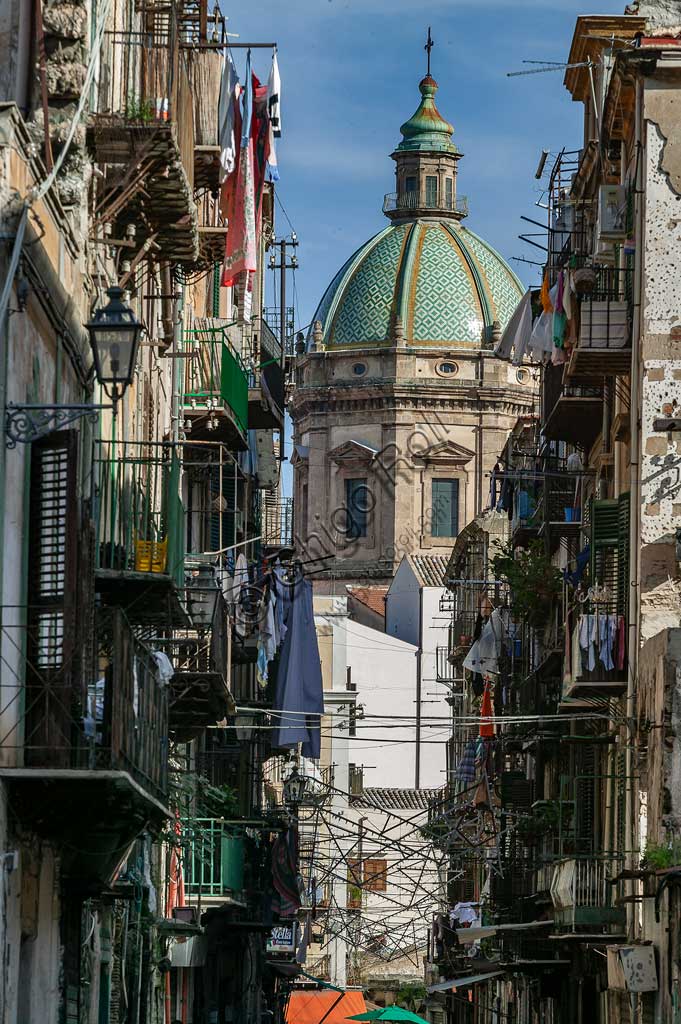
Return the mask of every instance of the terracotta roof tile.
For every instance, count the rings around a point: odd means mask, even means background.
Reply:
[[[422,586],[439,588],[444,586],[444,579],[450,555],[411,555],[407,556],[417,578]]]
[[[388,588],[384,587],[365,588],[352,586],[347,588],[350,596],[376,613],[382,616],[385,614],[385,600]]]

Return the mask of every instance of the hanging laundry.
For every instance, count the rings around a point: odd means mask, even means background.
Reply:
[[[490,738],[495,736],[495,726],[493,722],[488,720],[493,717],[494,712],[491,694],[491,683],[486,683],[481,706],[481,719],[479,729],[479,736]]]
[[[291,584],[293,594],[278,668],[272,715],[275,723],[272,741],[274,746],[281,749],[289,749],[302,742],[302,755],[316,759],[320,757],[321,717],[324,712],[322,675],[312,601],[312,585],[298,569]]]
[[[583,576],[590,559],[590,546],[588,545],[575,557],[575,569],[571,571],[564,570],[564,579],[574,587],[577,587]]]
[[[456,770],[456,780],[464,784],[469,784],[475,781],[476,775],[476,744],[475,740],[471,740],[467,744]]]
[[[617,640],[617,667],[618,671],[622,671],[625,666],[626,655],[625,624],[625,619],[623,615],[618,615]]]
[[[550,290],[548,271],[545,271],[541,286],[540,299],[544,313],[552,313],[554,308]]]
[[[168,684],[175,673],[174,668],[170,660],[164,652],[155,650],[150,653],[156,665],[156,669],[160,680],[163,684]]]
[[[290,826],[288,830],[279,834],[272,845],[271,859],[272,873],[272,881],[275,892],[272,902],[272,909],[282,918],[292,918],[301,907],[300,888],[298,881],[298,833],[296,827]]]
[[[228,223],[225,257],[221,282],[223,286],[233,285],[243,274],[247,275],[243,282],[243,305],[249,319],[252,300],[252,280],[250,276],[257,268],[258,239],[261,233],[262,215],[262,203],[269,146],[269,124],[266,107],[266,90],[250,70],[250,50],[247,62],[247,81],[244,91],[244,108],[239,162],[234,189],[230,191],[231,209],[227,211]]]
[[[218,143],[220,150],[221,181],[235,170],[237,155],[237,139],[235,134],[240,88],[238,76],[231,54],[228,50],[223,59],[223,70],[221,79],[218,109]],[[239,130],[241,126],[239,117]]]
[[[599,659],[606,671],[612,671],[615,667],[613,656],[617,636],[618,624],[618,618],[616,614],[603,614],[599,616]]]
[[[500,610],[495,608],[488,621],[484,626],[479,639],[472,646],[463,663],[464,668],[474,673],[485,675],[498,673],[499,669],[498,661],[501,653],[501,644],[503,627]]]
[[[595,668],[596,664],[596,646],[598,639],[598,617],[595,613],[581,615],[579,625],[579,640],[581,651],[587,656],[587,665],[588,671],[592,672]]]
[[[251,52],[249,48],[247,52],[246,69],[246,83],[244,88],[243,103],[243,113],[241,139],[241,145],[242,149],[248,146],[250,140],[252,123],[254,95],[254,76],[252,72],[251,61]]]
[[[256,672],[256,679],[261,689],[266,688],[269,677],[269,663],[274,659],[277,648],[276,636],[277,632],[274,611],[276,600],[274,593],[268,589],[265,593],[261,602],[258,619],[259,625],[257,645]]]
[[[284,568],[280,565],[275,565],[273,570],[271,583],[275,597],[275,623],[279,647],[286,637],[288,618],[291,606],[291,588],[286,581]]]
[[[530,338],[527,349],[527,354],[533,358],[536,362],[542,362],[545,356],[553,351],[552,333],[553,327],[553,316],[551,312],[542,312],[535,322]]]
[[[494,355],[499,358],[508,359],[513,352],[513,365],[521,365],[532,330],[532,294],[529,288],[513,313],[509,322],[494,350]]]
[[[271,67],[268,79],[266,96],[269,140],[268,168],[273,181],[279,180],[278,160],[276,150],[276,140],[281,137],[281,86],[276,49],[273,54]]]
[[[573,287],[572,274],[570,270],[566,270],[564,280],[562,298],[562,308],[568,320],[572,321],[575,311],[574,306]]]

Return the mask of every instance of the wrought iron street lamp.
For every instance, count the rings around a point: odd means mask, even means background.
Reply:
[[[115,405],[133,380],[139,344],[143,326],[136,318],[131,308],[122,301],[124,290],[116,286],[108,289],[109,302],[103,308],[96,310],[91,320],[85,325],[88,332],[93,353],[96,377]]]
[[[215,616],[220,591],[213,566],[203,562],[190,570],[191,581],[188,586],[188,593],[189,611],[196,629],[208,629],[212,626]]]
[[[116,407],[128,386],[132,383],[143,326],[136,318],[132,310],[123,300],[123,289],[115,286],[108,289],[109,302],[102,309],[96,310],[91,320],[85,325],[92,348],[96,378],[112,401],[112,405],[98,405],[90,403],[67,404],[7,403],[5,429],[7,448],[13,448],[19,443],[31,443],[85,416],[94,421],[101,410],[108,409],[116,413]]]
[[[297,767],[294,766],[293,770],[283,783],[283,796],[285,804],[296,807],[303,803],[306,794],[307,784],[307,778],[299,774]]]

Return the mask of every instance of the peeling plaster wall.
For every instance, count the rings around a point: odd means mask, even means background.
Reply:
[[[676,187],[681,188],[681,147],[668,143],[666,135],[678,136],[671,123],[681,115],[681,96],[676,88],[664,83],[648,82],[645,92],[645,113],[647,121],[646,166],[646,191],[641,351],[643,366],[641,393],[641,630],[644,641],[662,629],[677,625],[681,616],[681,588],[676,580],[675,531],[681,524],[681,438],[653,432],[653,421],[678,403],[681,392],[681,277],[677,268],[681,246],[681,195],[677,194]]]
[[[638,685],[638,712],[639,722],[656,726],[647,733],[647,761],[648,837],[654,843],[664,843],[671,834],[678,834],[681,823],[681,746],[674,740],[681,730],[681,628],[663,630],[642,647],[639,662]]]

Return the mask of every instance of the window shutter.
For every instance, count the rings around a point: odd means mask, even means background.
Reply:
[[[617,598],[618,581],[617,576],[617,553],[619,538],[619,504],[616,498],[606,500],[594,500],[592,505],[590,565],[592,582],[607,586],[612,596],[613,605]]]
[[[387,889],[387,861],[384,859],[366,859],[364,862],[364,887],[367,891],[376,892],[385,892]]]
[[[629,546],[630,524],[630,496],[628,492],[620,495],[618,502],[618,593],[617,597],[618,605],[618,612],[626,616],[628,611],[629,585]]]
[[[26,764],[68,766],[74,725],[82,713],[82,708],[72,708],[73,696],[71,686],[75,648],[75,597],[77,590],[77,434],[74,430],[54,433],[32,445],[29,523],[27,686],[25,745]]]
[[[459,480],[455,479],[441,479],[435,478],[432,482],[432,524],[431,528],[432,536],[439,537],[455,537],[458,533]]]

